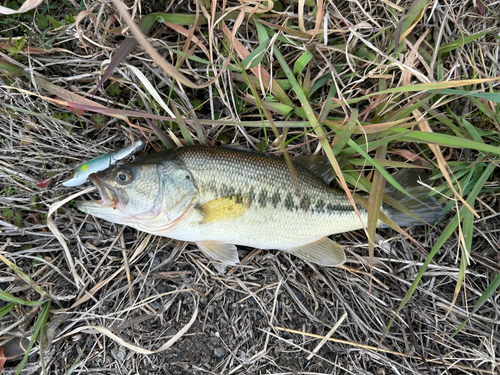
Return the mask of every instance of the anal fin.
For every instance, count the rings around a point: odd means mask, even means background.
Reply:
[[[196,243],[197,245],[206,255],[227,265],[235,265],[239,263],[239,259],[236,246],[232,244],[222,242],[212,241],[201,241]]]
[[[346,260],[345,253],[340,245],[325,237],[313,243],[287,250],[292,254],[300,258],[325,266],[338,266],[343,264]]]

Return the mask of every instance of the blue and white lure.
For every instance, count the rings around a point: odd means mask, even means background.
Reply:
[[[76,167],[68,178],[62,182],[62,185],[68,187],[75,187],[84,184],[87,180],[90,174],[99,172],[108,168],[113,165],[117,164],[119,161],[133,156],[145,147],[145,143],[142,141],[136,141],[134,145],[130,145],[108,154],[102,155],[83,163]]]

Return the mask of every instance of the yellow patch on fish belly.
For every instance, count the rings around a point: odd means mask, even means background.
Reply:
[[[242,194],[237,194],[213,200],[203,205],[199,208],[204,215],[204,219],[201,224],[211,223],[231,220],[239,217],[245,214],[249,207],[249,200],[247,196]]]

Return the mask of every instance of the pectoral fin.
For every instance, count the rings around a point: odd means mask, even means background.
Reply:
[[[196,242],[197,246],[208,256],[217,260],[227,265],[235,265],[239,263],[239,259],[236,246],[233,244],[226,243],[213,241],[203,241],[201,242]]]
[[[226,221],[237,218],[245,214],[249,207],[249,201],[247,196],[243,194],[234,194],[226,197],[215,199],[199,207],[199,209],[205,217],[201,224],[211,223],[223,221]]]
[[[310,261],[325,266],[338,266],[343,264],[346,259],[344,251],[340,245],[325,237],[325,238],[310,244],[288,250],[292,254],[305,260]]]

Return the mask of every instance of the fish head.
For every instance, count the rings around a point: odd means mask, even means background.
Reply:
[[[143,161],[113,166],[105,170],[90,175],[89,179],[97,189],[101,199],[90,201],[84,201],[77,203],[77,208],[84,212],[111,222],[128,225],[150,233],[164,233],[181,218],[191,205],[196,193],[196,188],[191,175],[179,165],[171,162],[159,163]]]

